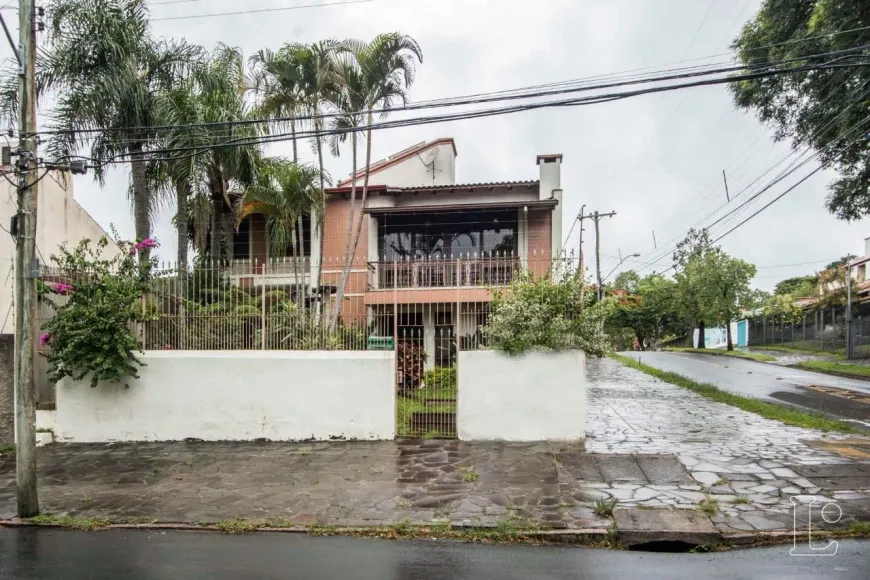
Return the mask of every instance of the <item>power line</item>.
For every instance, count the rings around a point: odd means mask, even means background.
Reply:
[[[801,72],[802,66],[793,69],[776,71],[775,67],[834,56],[846,58],[850,56],[865,56],[860,52],[870,47],[870,43],[854,47],[756,65],[737,65],[703,70],[704,67],[688,67],[688,69],[673,69],[674,74],[646,77],[609,83],[586,85],[579,83],[573,86],[551,90],[526,91],[521,93],[496,96],[481,96],[457,97],[428,101],[392,108],[372,109],[372,114],[393,113],[425,109],[471,105],[536,98],[651,83],[709,76],[749,70],[754,70],[756,74],[767,74],[760,71],[767,71],[773,74],[783,74],[787,72]],[[290,117],[264,118],[230,121],[176,125],[161,125],[126,127],[125,131],[142,131],[175,130],[182,128],[198,128],[219,127],[327,119],[352,114],[363,114],[369,111],[356,111],[352,113],[345,112],[323,113]],[[70,130],[60,129],[37,131],[37,135],[65,134],[71,135],[103,132],[106,128],[84,128]],[[732,82],[743,77],[725,79],[719,82]],[[832,64],[837,61],[832,61],[824,64]],[[537,89],[540,85],[531,87]]]
[[[810,141],[829,127],[870,92],[869,89],[855,98],[844,110],[838,113],[822,127],[816,130]],[[732,217],[749,203],[768,190],[770,186],[758,192],[739,206],[728,212],[711,224],[703,227],[707,229],[714,227],[727,218]],[[732,200],[738,197],[778,166],[795,154],[791,151],[770,167],[736,194]],[[671,246],[689,231],[683,233],[674,237],[661,248],[659,256],[648,263],[643,269],[658,263],[668,258]],[[795,167],[796,160],[779,175],[784,177],[793,172],[792,168],[797,169],[813,158],[811,157]],[[721,205],[705,216],[691,227],[696,227],[723,208],[730,204],[726,203]],[[812,147],[808,146],[798,157],[802,156],[811,151]],[[856,94],[868,84],[866,82],[855,90]]]
[[[580,106],[614,101],[641,95],[693,87],[714,85],[793,72],[860,66],[856,64],[823,64],[819,65],[793,68],[788,70],[778,70],[690,82],[629,91],[512,106],[463,112],[439,116],[420,117],[377,123],[370,125],[323,130],[301,131],[263,136],[247,136],[216,144],[157,149],[147,152],[151,159],[162,160],[174,160],[190,158],[204,152],[222,147],[265,144],[309,137],[334,135],[444,122],[501,115],[546,108]],[[101,167],[130,155],[122,152],[95,166]],[[159,154],[186,152],[193,151],[193,155],[162,158],[152,156]],[[90,160],[86,156],[66,155],[59,159],[79,159]]]
[[[212,13],[151,18],[150,21],[162,21],[205,18],[252,14],[259,13],[274,12],[313,8],[318,8],[342,5],[360,4],[373,2],[375,0],[339,0],[339,1],[316,4],[299,5],[286,7],[275,7],[258,9],[227,12]]]
[[[712,1],[701,22],[694,34],[681,59],[681,61],[685,59],[692,47],[700,32],[703,28],[706,23],[709,16],[712,11],[718,0],[712,0]]]

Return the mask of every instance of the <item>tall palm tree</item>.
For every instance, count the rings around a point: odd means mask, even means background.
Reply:
[[[268,117],[290,118],[291,132],[294,136],[297,126],[296,116],[306,116],[314,131],[313,147],[318,159],[321,200],[319,206],[325,208],[325,189],[330,177],[324,169],[322,128],[324,124],[320,114],[340,90],[340,81],[337,70],[336,54],[339,44],[331,39],[308,45],[296,43],[287,44],[274,54],[263,50],[252,59],[255,67],[253,84],[262,96],[260,108]],[[319,259],[313,287],[320,289],[323,258],[323,211],[316,213],[316,220],[312,220],[319,233]],[[294,160],[298,160],[296,142],[294,138]]]
[[[395,32],[379,35],[367,43],[356,40],[346,40],[341,45],[341,50],[352,55],[358,68],[359,83],[343,85],[346,96],[340,101],[347,108],[362,106],[356,111],[364,111],[366,130],[366,159],[359,216],[353,237],[348,236],[344,263],[331,318],[331,325],[337,321],[355,253],[359,243],[370,178],[372,142],[372,127],[375,109],[382,110],[381,116],[385,117],[389,109],[397,103],[406,104],[408,100],[409,90],[414,81],[416,63],[422,63],[422,51],[418,43],[412,37]],[[354,185],[358,177],[354,172],[352,178]],[[349,90],[359,94],[350,95]],[[355,120],[354,116],[347,120]]]
[[[46,45],[37,62],[39,92],[55,94],[57,101],[49,117],[51,129],[61,130],[48,149],[54,157],[68,158],[86,146],[90,146],[90,156],[96,166],[95,177],[102,185],[104,177],[103,164],[122,158],[129,158],[135,233],[138,239],[149,238],[151,229],[150,217],[156,200],[149,190],[146,172],[146,156],[154,137],[152,126],[156,125],[155,104],[158,92],[173,85],[188,68],[199,60],[199,48],[176,40],[155,40],[151,37],[145,0],[54,0],[47,6],[51,24]]]
[[[304,215],[322,211],[322,196],[319,183],[321,177],[319,169],[311,165],[295,163],[281,158],[270,158],[262,161],[257,181],[246,190],[241,209],[237,217],[237,223],[249,215],[258,214],[266,216],[271,247],[281,248],[292,247],[295,279],[297,283],[296,299],[301,309],[304,305],[304,295],[299,286],[300,275],[299,266],[301,255],[302,241],[297,234],[297,226]]]

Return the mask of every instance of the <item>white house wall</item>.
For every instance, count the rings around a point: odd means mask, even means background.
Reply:
[[[211,441],[268,439],[273,440],[328,440],[336,438],[375,440],[395,438],[395,354],[390,351],[149,351],[141,358],[146,365],[140,369],[140,378],[130,381],[129,386],[104,384],[91,388],[87,382],[62,381],[57,385],[56,441],[94,442],[179,440],[193,438]]]
[[[95,243],[107,233],[100,226],[73,198],[71,176],[66,172],[53,171],[40,181],[37,210],[37,230],[36,243],[38,250],[37,256],[42,264],[49,264],[51,254],[56,254],[59,246],[65,241],[71,248],[82,239],[89,239]],[[0,333],[14,333],[14,324],[12,308],[15,244],[11,236],[0,231],[0,325]],[[0,224],[8,229],[12,217],[16,212],[16,193],[12,185],[5,180],[0,180]],[[107,257],[118,249],[112,242],[105,252]]]
[[[587,407],[585,371],[585,354],[581,351],[551,352],[530,352],[517,356],[510,356],[498,351],[459,351],[457,416],[458,434],[461,440],[551,441],[575,441],[585,438]]]
[[[397,187],[409,187],[427,185],[447,185],[455,183],[455,155],[452,143],[441,143],[390,166],[378,171],[370,173],[369,185],[387,185]],[[434,173],[432,165],[427,165],[425,161],[430,152],[438,150],[437,156],[434,160]],[[364,177],[358,177],[357,186],[363,186]],[[360,164],[364,164],[364,157]],[[349,181],[346,185],[350,185]]]

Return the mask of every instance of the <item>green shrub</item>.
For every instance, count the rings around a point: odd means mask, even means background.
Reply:
[[[120,250],[112,259],[105,259],[102,255],[109,243],[104,236],[93,248],[89,239],[82,240],[71,252],[62,244],[58,253],[50,258],[56,269],[55,277],[67,282],[39,282],[39,293],[43,300],[53,308],[55,314],[45,323],[39,340],[47,350],[49,380],[56,382],[67,376],[79,381],[89,375],[92,388],[102,381],[113,382],[139,377],[137,367],[144,365],[135,354],[140,351],[138,341],[130,330],[150,318],[149,312],[157,308],[149,308],[143,313],[141,298],[148,288],[149,262],[137,263],[139,246],[118,242]]]
[[[423,380],[425,388],[438,389],[452,389],[456,388],[456,383],[457,377],[456,372],[456,368],[452,367],[439,367],[441,366],[425,371]]]
[[[603,330],[603,323],[611,308],[611,303],[607,300],[597,303],[591,291],[581,298],[581,279],[575,275],[566,275],[554,281],[552,275],[538,279],[526,272],[514,278],[506,290],[494,291],[490,318],[483,331],[491,347],[513,354],[517,354],[531,349],[552,350],[581,349],[591,356],[599,357],[608,353],[610,349],[609,339]]]

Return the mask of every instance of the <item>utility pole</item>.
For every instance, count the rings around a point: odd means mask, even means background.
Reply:
[[[584,229],[583,224],[584,218],[585,204],[583,204],[577,219],[580,225],[579,242],[579,262],[580,286],[581,284],[580,293],[580,299],[582,305],[585,292],[585,277],[584,266],[583,243],[583,233]]]
[[[612,217],[616,215],[615,211],[607,213],[600,213],[596,211],[587,216],[582,216],[579,218],[581,222],[581,236],[582,234],[582,221],[585,219],[593,219],[595,226],[596,248],[596,266],[597,288],[597,297],[599,301],[603,298],[602,278],[600,264],[600,232],[599,223],[601,218],[608,217]]]
[[[21,65],[19,76],[18,144],[16,164],[16,173],[18,178],[17,197],[18,207],[15,232],[16,239],[15,282],[15,381],[17,514],[21,517],[32,517],[39,513],[36,474],[34,376],[34,339],[36,332],[36,279],[39,275],[39,265],[35,257],[37,216],[36,117],[35,63],[36,55],[36,13],[35,0],[19,0],[19,32],[20,44],[17,53],[20,57]]]

